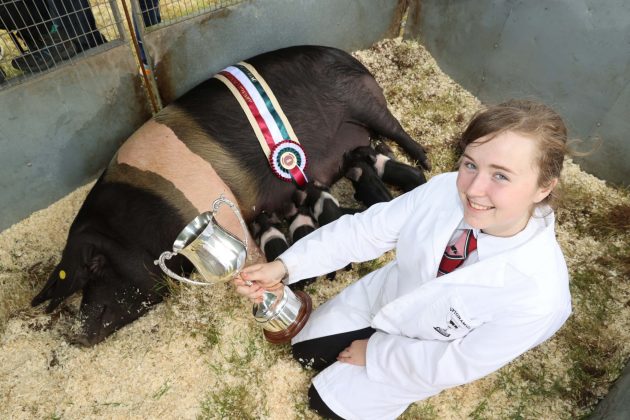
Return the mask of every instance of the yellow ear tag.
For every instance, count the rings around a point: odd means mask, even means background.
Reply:
[[[59,273],[59,277],[62,281],[63,280],[66,278],[66,272],[64,270],[60,270]]]

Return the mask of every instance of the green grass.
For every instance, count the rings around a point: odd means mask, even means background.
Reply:
[[[388,262],[381,258],[373,260],[357,264],[353,264],[357,267],[353,267],[357,272],[359,278],[364,276],[384,266]]]
[[[424,401],[412,404],[400,417],[399,416],[400,420],[434,420],[440,418],[436,409],[432,404]]]
[[[288,346],[270,346],[262,339],[260,330],[249,329],[237,335],[235,343],[226,350],[220,351],[210,364],[210,369],[218,380],[218,386],[214,389],[210,390],[201,404],[201,412],[200,419],[249,419],[260,418],[260,412],[265,408],[259,406],[252,394],[254,390],[272,391],[264,381],[262,376],[267,372],[253,367],[263,361],[265,366],[273,366],[280,357],[290,357],[288,353]]]
[[[469,417],[475,420],[479,420],[482,419],[487,418],[488,405],[488,401],[484,398],[475,408],[470,414]]]
[[[205,348],[212,348],[216,346],[219,342],[221,335],[220,330],[214,325],[210,324],[203,333],[205,340]]]
[[[252,420],[257,419],[256,408],[251,399],[249,386],[242,384],[231,386],[227,385],[220,389],[211,391],[208,395],[207,399],[201,404],[201,413],[198,417],[199,420],[208,419],[233,419]]]
[[[171,387],[170,381],[167,380],[166,382],[162,384],[160,388],[152,395],[152,398],[156,400],[160,399],[164,394],[166,394]]]

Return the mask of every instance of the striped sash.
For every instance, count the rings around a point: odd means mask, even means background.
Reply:
[[[245,113],[266,156],[273,172],[279,179],[289,182],[294,181],[300,186],[304,186],[308,181],[305,171],[307,163],[306,156],[288,120],[273,93],[265,81],[253,66],[245,62],[240,62],[223,70],[214,76],[225,84],[236,98]]]

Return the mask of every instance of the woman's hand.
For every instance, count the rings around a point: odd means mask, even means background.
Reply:
[[[235,277],[233,281],[236,288],[237,293],[241,294],[249,299],[254,303],[258,303],[262,301],[262,295],[265,289],[261,287],[258,283],[246,282],[239,276]]]
[[[255,264],[244,268],[234,280],[237,293],[247,297],[255,303],[260,302],[264,291],[277,289],[281,287],[281,281],[287,274],[285,266],[282,261],[276,260],[269,263]]]
[[[368,339],[364,339],[362,340],[356,340],[351,343],[351,345],[339,353],[337,360],[340,362],[347,363],[359,366],[366,366],[366,354],[368,342]]]

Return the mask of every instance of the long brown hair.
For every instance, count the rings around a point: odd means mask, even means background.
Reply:
[[[478,139],[488,136],[487,141],[504,132],[511,131],[535,140],[537,144],[538,155],[536,164],[539,171],[538,180],[538,187],[544,187],[549,186],[555,178],[559,180],[565,156],[573,154],[568,146],[567,129],[561,117],[553,109],[542,103],[529,100],[511,100],[478,112],[473,117],[459,139],[459,146],[463,152],[468,145]],[[555,209],[559,196],[559,184],[551,192],[540,204],[546,204]]]

